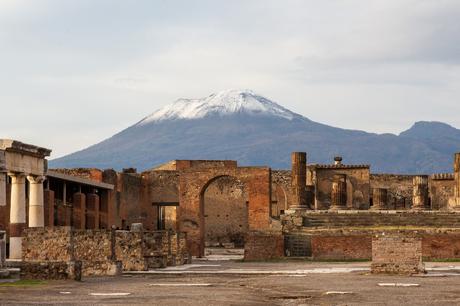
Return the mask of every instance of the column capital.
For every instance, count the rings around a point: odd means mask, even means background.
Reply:
[[[43,183],[46,178],[45,176],[41,175],[28,175],[27,178],[28,182],[32,184],[39,184]]]
[[[25,183],[25,173],[21,172],[8,172],[8,174],[7,175],[12,178],[12,183],[15,184],[21,184]]]

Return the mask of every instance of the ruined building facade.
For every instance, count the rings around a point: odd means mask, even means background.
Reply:
[[[460,154],[456,154],[454,160],[454,172],[446,174],[412,175],[372,174],[369,165],[346,165],[339,156],[330,164],[308,164],[306,152],[292,153],[292,170],[274,170],[268,167],[240,167],[235,160],[175,160],[138,174],[134,168],[121,171],[92,169],[47,169],[46,160],[49,150],[11,141],[2,141],[0,148],[0,230],[7,230],[10,258],[20,258],[22,231],[28,227],[44,227],[71,226],[76,229],[129,229],[132,223],[142,223],[145,230],[172,230],[186,233],[188,246],[193,255],[203,256],[205,248],[210,246],[245,247],[248,254],[269,249],[279,255],[291,254],[297,244],[311,250],[319,238],[310,230],[320,228],[345,229],[353,224],[368,229],[372,222],[390,227],[396,220],[384,212],[398,212],[399,220],[406,217],[417,226],[430,226],[434,215],[439,216],[441,226],[447,212],[460,219],[460,178]],[[352,241],[365,246],[370,231],[361,234],[361,241],[352,235],[337,237],[344,246]],[[447,218],[446,227],[455,221]]]

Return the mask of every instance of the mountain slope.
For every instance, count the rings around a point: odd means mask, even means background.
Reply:
[[[235,159],[242,165],[268,165],[274,168],[289,168],[290,153],[297,150],[308,151],[308,162],[329,163],[334,155],[341,154],[346,163],[372,164],[372,172],[416,173],[449,172],[452,168],[452,154],[460,149],[460,131],[445,124],[425,122],[417,123],[410,129],[398,135],[388,134],[381,135],[337,128],[314,122],[250,91],[229,90],[201,99],[181,99],[155,112],[129,128],[91,147],[50,162],[50,167],[91,167],[120,169],[124,167],[136,167],[143,170],[173,159]]]

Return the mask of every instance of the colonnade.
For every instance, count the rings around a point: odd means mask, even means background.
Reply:
[[[29,200],[28,227],[44,227],[44,208],[43,185],[45,177],[40,175],[26,175],[25,173],[17,172],[9,172],[8,175],[11,179],[10,224],[9,228],[10,232],[10,243],[9,241],[10,255],[10,259],[20,259],[22,255],[22,233],[26,225],[26,178],[29,182]]]

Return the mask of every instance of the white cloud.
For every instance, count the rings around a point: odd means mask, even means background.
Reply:
[[[373,1],[160,1],[110,1],[106,0],[42,1],[0,0],[0,84],[0,107],[15,105],[0,122],[0,130],[8,135],[40,142],[45,134],[58,155],[73,151],[107,137],[175,99],[182,97],[201,97],[226,88],[251,88],[312,119],[337,126],[381,132],[399,132],[417,120],[441,120],[460,127],[458,99],[460,79],[460,2],[444,0],[420,1],[415,0]]]

